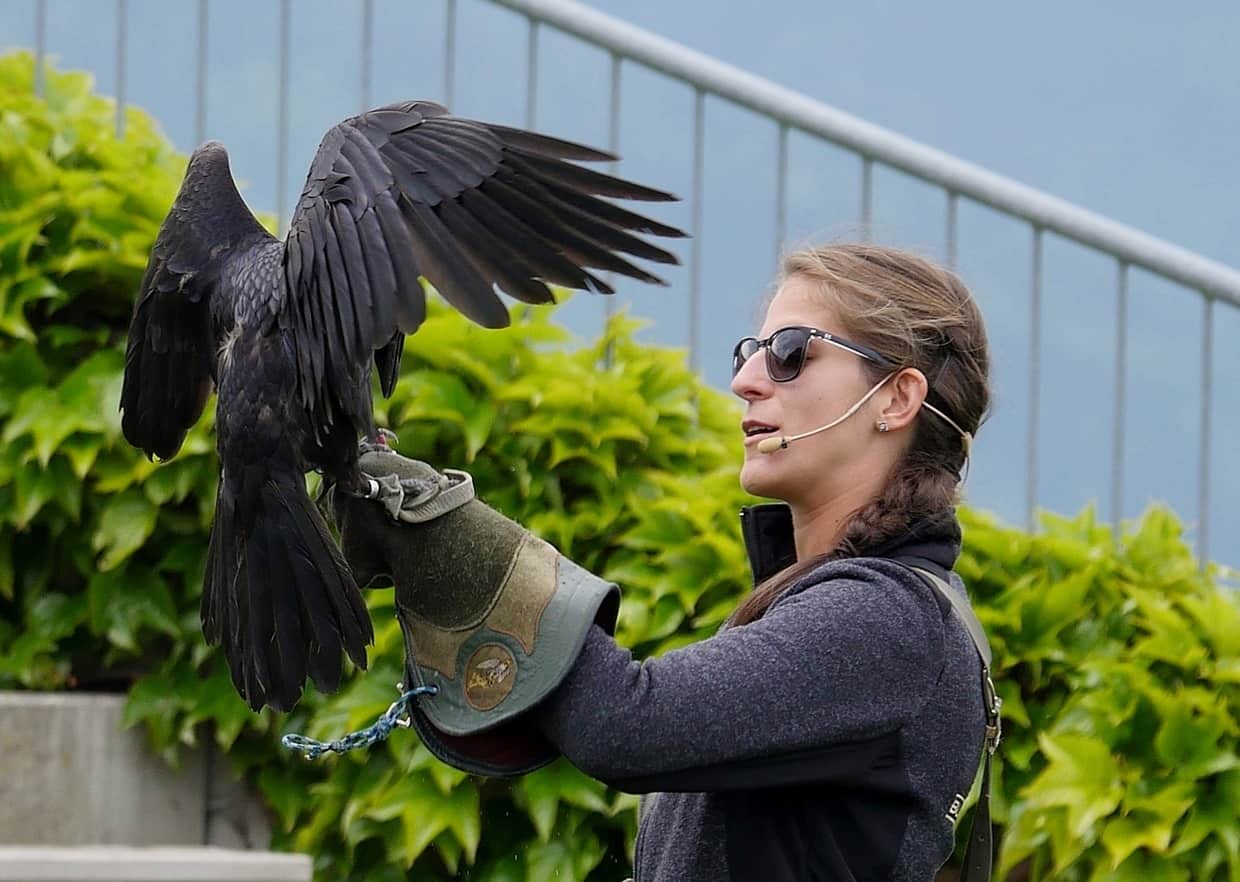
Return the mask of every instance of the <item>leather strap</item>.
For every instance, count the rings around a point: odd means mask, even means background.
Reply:
[[[987,720],[985,743],[983,753],[983,771],[978,800],[970,829],[960,877],[961,882],[990,882],[993,852],[990,810],[991,797],[991,762],[1002,736],[1000,711],[1002,702],[997,695],[990,675],[991,649],[980,622],[966,601],[940,576],[928,569],[917,566],[910,566],[950,602],[953,611],[965,626],[981,659],[982,689]]]
[[[962,863],[960,882],[989,882],[991,876],[993,848],[992,841],[992,825],[990,815],[991,791],[991,762],[993,751],[988,747],[984,752],[982,781]]]
[[[442,470],[441,477],[425,495],[414,500],[406,500],[396,516],[405,523],[423,523],[437,518],[466,504],[475,498],[475,492],[472,475],[467,472],[446,468]]]

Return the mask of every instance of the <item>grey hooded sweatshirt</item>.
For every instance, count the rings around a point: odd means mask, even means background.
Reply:
[[[952,853],[954,817],[978,770],[985,728],[980,661],[969,635],[944,598],[909,566],[933,570],[963,595],[961,580],[950,572],[960,549],[960,529],[953,511],[919,523],[905,536],[869,556],[828,561],[787,588],[758,620],[640,663],[595,625],[567,679],[531,715],[541,730],[578,769],[621,790],[644,794],[634,864],[634,882],[785,882],[790,880],[928,882]],[[747,519],[745,540],[757,581],[791,561],[791,523],[785,508],[767,505],[747,510],[773,516]]]

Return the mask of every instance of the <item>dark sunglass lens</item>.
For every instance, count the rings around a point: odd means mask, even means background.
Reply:
[[[809,335],[803,328],[787,328],[777,332],[772,336],[768,352],[768,369],[773,381],[787,381],[797,377],[803,364]]]
[[[743,366],[758,350],[758,342],[755,338],[747,337],[739,341],[734,349],[732,365],[732,376],[735,377],[740,371]]]

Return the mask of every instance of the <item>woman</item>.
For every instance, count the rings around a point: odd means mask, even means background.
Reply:
[[[409,653],[405,683],[423,697],[408,710],[425,744],[444,760],[479,774],[520,774],[550,760],[556,748],[583,771],[622,790],[644,794],[635,859],[636,882],[831,880],[930,880],[952,851],[954,821],[973,778],[986,734],[980,655],[964,623],[970,618],[963,586],[950,571],[959,552],[960,530],[953,508],[971,442],[988,406],[988,352],[982,317],[953,273],[906,253],[870,245],[838,245],[790,254],[757,337],[742,339],[735,349],[732,389],[745,403],[743,486],[754,494],[784,501],[748,509],[744,531],[757,586],[714,637],[639,664],[606,633],[615,616],[614,589],[475,499],[404,514],[398,527],[372,502],[342,496],[335,510],[344,552],[360,584],[391,580]],[[367,470],[445,487],[429,466],[380,449],[362,457]]]
[[[983,321],[967,290],[951,272],[907,253],[871,245],[836,245],[789,254],[759,334],[737,344],[731,390],[745,402],[743,486],[750,493],[786,501],[791,527],[776,524],[750,543],[751,559],[766,559],[790,538],[796,562],[762,581],[715,637],[640,663],[595,626],[568,677],[534,715],[541,731],[581,770],[622,789],[652,794],[643,799],[635,859],[636,882],[805,879],[930,880],[952,852],[954,816],[976,773],[985,726],[978,654],[963,624],[910,562],[946,577],[962,597],[965,589],[950,570],[960,550],[960,530],[953,508],[972,438],[987,413],[989,356]]]

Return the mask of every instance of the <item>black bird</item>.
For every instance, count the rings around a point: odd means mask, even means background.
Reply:
[[[321,692],[339,687],[342,650],[361,668],[374,633],[360,592],[304,484],[304,473],[317,469],[341,491],[373,496],[382,491],[358,469],[359,438],[379,440],[373,419],[370,381],[372,358],[385,396],[395,388],[404,341],[425,319],[424,276],[450,304],[480,326],[504,327],[510,319],[493,286],[526,303],[552,303],[548,283],[605,293],[613,290],[592,268],[662,285],[661,280],[621,257],[622,253],[672,265],[677,258],[629,231],[677,238],[685,234],[597,197],[667,201],[677,197],[568,162],[609,160],[611,154],[531,132],[455,117],[437,103],[416,101],[386,106],[349,119],[330,129],[319,146],[284,242],[264,231],[234,187],[224,146],[209,141],[193,153],[176,199],[155,241],[132,317],[120,405],[124,437],[151,457],[172,458],[201,413],[213,384],[217,391],[216,430],[221,472],[201,605],[202,631],[210,644],[222,643],[235,687],[251,708],[292,709],[308,675]]]

